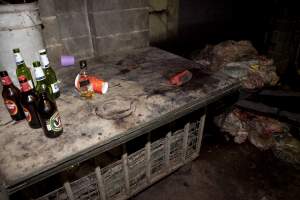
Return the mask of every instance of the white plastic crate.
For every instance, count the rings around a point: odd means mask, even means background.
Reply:
[[[87,199],[92,200],[97,200],[100,194],[98,188],[96,175],[95,173],[91,173],[91,174],[84,177],[70,184],[74,199],[83,200]]]
[[[126,186],[124,173],[124,168],[122,160],[120,160],[102,169],[101,170],[101,174],[103,181],[104,188],[105,194],[105,198],[111,200],[116,200],[125,199],[127,195],[126,192]]]
[[[94,172],[75,181],[70,183],[65,183],[62,187],[39,198],[36,200],[122,200],[130,197],[149,186],[153,183],[162,178],[186,163],[194,159],[199,155],[205,119],[205,115],[203,115],[200,120],[186,124],[183,129],[167,133],[165,137],[157,140],[152,143],[148,141],[145,147],[129,155],[126,153],[123,154],[122,159],[115,162],[101,169],[97,167]]]
[[[184,159],[188,160],[192,159],[195,157],[197,157],[200,149],[200,145],[199,147],[197,146],[201,144],[202,137],[199,134],[200,128],[201,130],[201,125],[200,121],[198,121],[194,123],[190,123],[188,128],[188,138],[187,143],[186,158]]]
[[[146,150],[147,149],[143,148],[142,149],[128,156],[128,168],[129,182],[130,194],[133,195],[135,194],[146,187],[148,183],[147,182],[146,168],[147,164]]]
[[[155,179],[159,179],[163,174],[165,174],[167,169],[166,164],[167,164],[166,161],[166,140],[167,139],[163,138],[152,143],[150,147],[150,160],[149,164],[150,172],[151,182],[157,180]]]
[[[175,169],[180,166],[183,161],[183,143],[184,131],[183,129],[181,130],[177,130],[177,131],[173,133],[172,132],[170,137],[169,135],[170,145],[169,164],[173,169]]]

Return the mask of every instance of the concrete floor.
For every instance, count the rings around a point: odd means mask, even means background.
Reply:
[[[134,200],[189,200],[199,199],[204,200],[292,200],[300,199],[300,170],[286,164],[276,159],[270,151],[261,152],[250,144],[245,144],[239,145],[228,142],[221,144],[211,144],[204,143],[202,147],[200,157],[196,160],[190,166],[186,166],[134,197]]]

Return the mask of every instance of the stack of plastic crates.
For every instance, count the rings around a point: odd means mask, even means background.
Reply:
[[[199,154],[201,143],[205,118],[204,114],[200,120],[188,123],[181,129],[172,132],[166,133],[164,137],[152,142],[148,141],[144,147],[128,155],[124,153],[121,159],[103,168],[97,167],[94,172],[75,181],[70,183],[65,183],[62,187],[39,198],[36,200],[94,200],[98,199],[105,200],[121,200],[126,199],[134,195],[170,173],[186,163],[196,158]]]

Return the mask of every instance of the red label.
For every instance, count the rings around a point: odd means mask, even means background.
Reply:
[[[9,76],[4,76],[6,77],[1,77],[1,81],[3,85],[10,85],[12,82]]]
[[[10,100],[4,100],[4,102],[8,111],[9,111],[10,115],[12,115],[12,116],[17,114],[18,112],[18,108],[14,101]]]
[[[29,83],[28,82],[28,81],[24,83],[21,83],[21,88],[22,92],[26,92],[32,89],[31,88],[31,87]]]
[[[29,123],[30,121],[31,123],[32,117],[30,113],[29,110],[24,107],[23,108],[26,118],[26,119]]]

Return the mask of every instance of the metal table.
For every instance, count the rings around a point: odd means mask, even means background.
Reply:
[[[103,57],[89,62],[88,72],[101,77],[109,82],[109,92],[104,95],[98,95],[92,100],[84,100],[79,97],[74,90],[74,79],[79,70],[79,67],[61,68],[56,70],[61,82],[61,96],[57,101],[58,108],[62,118],[64,133],[58,139],[49,139],[44,136],[41,129],[35,130],[28,127],[26,121],[16,123],[12,122],[1,101],[0,104],[0,178],[2,185],[2,195],[9,195],[55,174],[74,164],[79,163],[102,153],[198,109],[205,107],[209,104],[239,89],[239,82],[221,73],[211,73],[200,65],[181,57],[153,47]],[[176,73],[188,68],[193,74],[192,80],[180,87],[170,85],[168,79]]]

